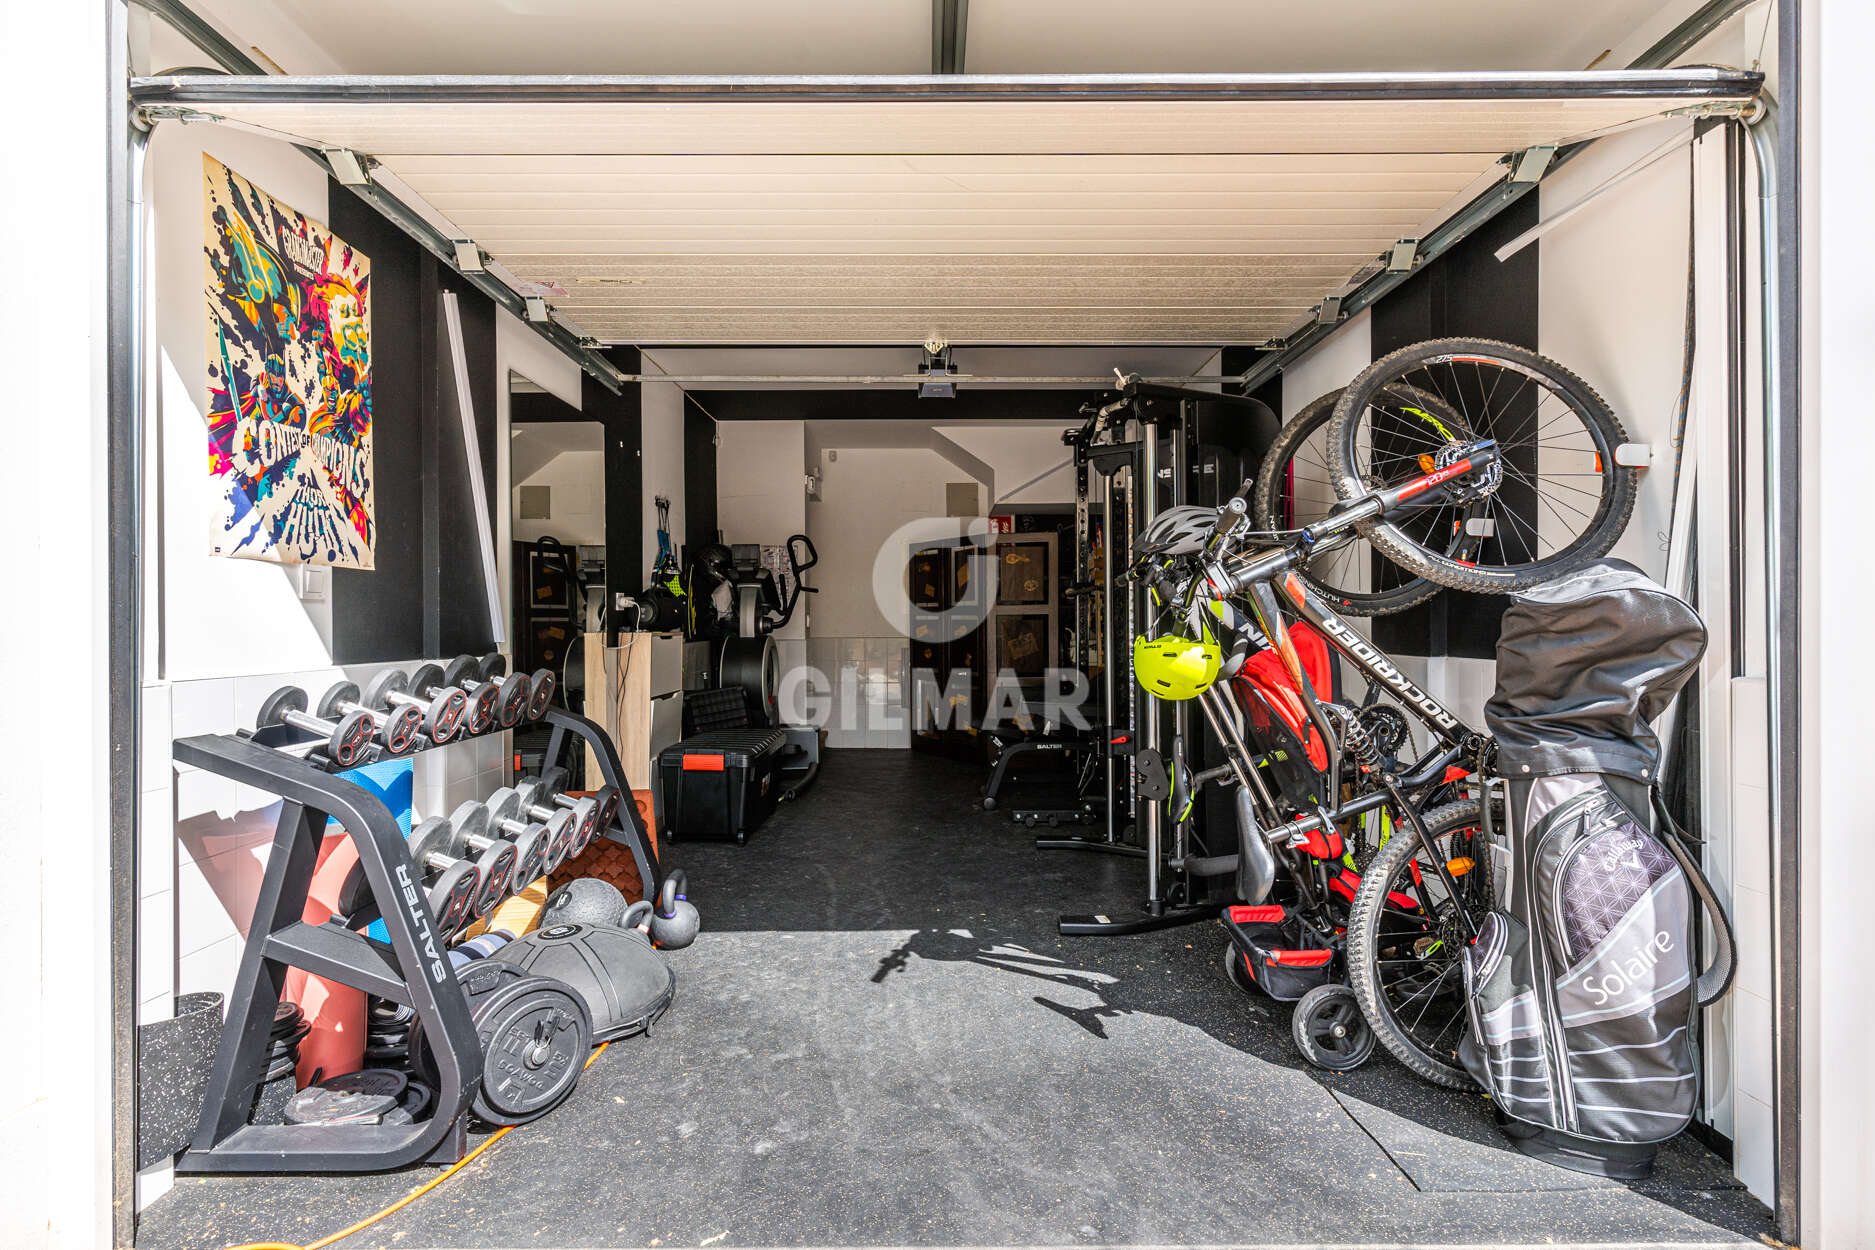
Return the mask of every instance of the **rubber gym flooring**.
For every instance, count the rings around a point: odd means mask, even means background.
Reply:
[[[1058,911],[1120,910],[1142,892],[1137,860],[1032,847],[1032,834],[976,806],[983,769],[904,752],[829,752],[818,784],[752,835],[747,845],[678,843],[666,858],[687,870],[706,926],[695,946],[671,955],[681,980],[673,1009],[651,1036],[617,1043],[596,1060],[566,1105],[507,1136],[439,1188],[339,1246],[932,1246],[1591,1243],[1750,1243],[1769,1229],[1767,1211],[1734,1184],[1725,1163],[1685,1136],[1669,1146],[1654,1180],[1633,1186],[1585,1177],[1525,1158],[1500,1144],[1481,1097],[1428,1086],[1381,1054],[1352,1075],[1315,1073],[1293,1051],[1285,1009],[1233,989],[1221,972],[1222,930],[1210,923],[1125,939],[1062,939],[1054,928]],[[314,1242],[396,1200],[437,1169],[371,1176],[183,1178],[141,1218],[140,1247],[214,1247],[255,1241]]]

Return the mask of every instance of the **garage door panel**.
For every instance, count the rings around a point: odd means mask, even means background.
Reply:
[[[1590,134],[1684,104],[1676,99],[1474,101],[1452,100],[1313,102],[1224,101],[1111,103],[1001,102],[626,104],[374,104],[369,106],[246,104],[219,106],[216,112],[255,125],[389,157],[412,155],[688,153],[694,154],[979,153],[1398,153],[1501,152]]]
[[[1749,75],[1698,69],[1634,75],[1217,76],[1158,80],[820,79],[176,80],[169,96],[222,119],[374,157],[384,183],[452,237],[472,239],[519,281],[537,283],[557,310],[597,339],[641,343],[920,343],[933,331],[957,343],[1207,344],[1257,342],[1286,333],[1325,297],[1378,268],[1378,259],[1505,175],[1508,154],[1658,119],[1707,98],[1743,99],[1757,88]]]

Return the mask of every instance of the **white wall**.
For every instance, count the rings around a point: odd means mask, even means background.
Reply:
[[[649,383],[642,385],[641,415],[642,441],[642,490],[643,574],[649,573],[658,553],[656,496],[663,495],[671,502],[669,530],[673,553],[681,559],[686,524],[685,473],[685,402],[683,389],[675,384]],[[659,372],[657,364],[647,357],[643,370],[646,374]]]
[[[725,543],[781,544],[795,533],[806,532],[805,431],[801,421],[733,421],[718,423],[718,522]],[[793,620],[775,636],[783,672],[805,663],[809,614],[817,611],[816,596],[805,597]],[[811,585],[820,585],[828,565],[823,555],[823,564],[809,575]]]
[[[902,748],[910,745],[905,705],[907,656],[906,621],[889,619],[879,608],[872,581],[876,560],[902,525],[945,514],[945,483],[960,476],[955,467],[932,450],[919,448],[828,448],[823,452],[820,500],[808,503],[808,530],[822,556],[813,581],[819,588],[807,646],[807,661],[834,681],[833,690],[856,689],[857,701],[838,709],[829,727],[828,745]],[[895,549],[900,569],[910,548]]]
[[[515,482],[510,494],[515,541],[532,542],[549,535],[568,545],[605,543],[605,496],[604,453],[603,449],[591,451],[565,451],[523,480]],[[549,487],[550,494],[550,516],[546,519],[519,519],[520,488],[524,485]]]
[[[0,1029],[0,1069],[8,1074],[0,1099],[0,1245],[29,1249],[110,1245],[111,1041],[109,734],[106,466],[110,436],[105,407],[106,121],[111,89],[104,59],[106,5],[0,5],[0,46],[30,50],[0,83],[0,103],[18,120],[8,147],[21,172],[0,181],[0,229],[15,245],[10,276],[16,296],[0,301],[0,369],[8,379],[8,453],[0,462],[0,510],[9,538],[0,561],[14,609],[0,615],[0,670],[19,710],[0,718],[0,740],[11,766],[0,774],[0,871],[7,882],[9,976],[5,1027]]]
[[[1875,338],[1875,312],[1868,295],[1875,278],[1865,234],[1875,211],[1875,180],[1861,119],[1875,24],[1868,6],[1843,0],[1805,0],[1802,178],[1807,215],[1803,223],[1803,396],[1804,561],[1803,714],[1803,1035],[1804,1243],[1828,1250],[1875,1246],[1875,1071],[1869,1062],[1869,1039],[1875,1032],[1875,917],[1858,866],[1866,862],[1871,824],[1863,785],[1869,768],[1860,724],[1875,692],[1875,679],[1864,657],[1875,600],[1867,573],[1867,472],[1875,437],[1866,409],[1875,384],[1869,345]]]
[[[1026,505],[1072,503],[1075,496],[1075,480],[1070,451],[1061,441],[1062,432],[1079,424],[1072,405],[1063,402],[1061,420],[1041,425],[996,425],[985,423],[966,425],[937,425],[935,432],[991,466],[995,496],[987,501],[997,513],[1017,510]]]
[[[302,602],[295,589],[303,571],[266,561],[212,557],[210,539],[217,498],[206,464],[207,346],[204,276],[203,153],[212,156],[282,202],[322,222],[327,215],[327,174],[287,145],[218,126],[159,126],[150,143],[148,173],[154,280],[158,420],[150,438],[155,488],[148,549],[161,555],[150,567],[162,612],[151,621],[159,649],[154,669],[171,680],[192,680],[297,668],[324,661],[330,655],[331,605],[329,569],[309,573],[328,590],[320,601]],[[393,326],[373,324],[375,344],[397,333]]]

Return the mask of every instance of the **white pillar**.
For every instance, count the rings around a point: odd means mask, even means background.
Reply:
[[[106,4],[0,4],[0,46],[19,51],[0,83],[0,110],[9,120],[5,175],[0,177],[0,236],[10,241],[6,290],[0,301],[0,360],[7,450],[0,460],[0,582],[8,605],[0,614],[0,676],[12,709],[0,719],[0,878],[8,881],[8,1000],[0,1050],[0,1246],[97,1248],[111,1243],[110,959],[105,361],[107,105]]]

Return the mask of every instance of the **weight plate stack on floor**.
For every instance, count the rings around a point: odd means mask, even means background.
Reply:
[[[282,1124],[288,1102],[294,1096],[297,1086],[295,1074],[299,1060],[299,1043],[310,1031],[310,1026],[304,1019],[302,1009],[292,1002],[282,1001],[277,1006],[271,1027],[265,1067],[256,1089],[255,1101],[249,1116],[250,1124]]]
[[[668,1009],[674,997],[676,975],[646,936],[634,930],[601,925],[559,924],[544,928],[502,949],[488,962],[505,962],[565,983],[582,997],[591,1015],[594,1042],[604,1042],[644,1032]]]
[[[386,1069],[365,1069],[360,1071],[332,1078],[319,1085],[310,1086],[291,1096],[285,1110],[285,1123],[298,1125],[379,1124],[401,1106],[410,1082],[404,1074]]]
[[[503,958],[521,942],[507,945],[496,957],[474,961],[458,970],[457,978],[469,1000],[472,1019],[482,1046],[482,1056],[470,1056],[469,1080],[474,1090],[470,1111],[486,1123],[505,1125],[523,1124],[551,1111],[573,1091],[593,1042],[591,1021],[584,998],[572,988],[548,977],[533,975]],[[410,1045],[413,1071],[432,1089],[440,1080],[420,1019],[411,1026]]]
[[[411,1026],[416,1017],[413,1009],[405,1005],[374,997],[368,1012],[366,1042],[363,1058],[367,1066],[403,1070],[407,1069],[409,1058],[408,1041]]]

